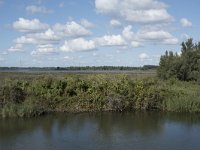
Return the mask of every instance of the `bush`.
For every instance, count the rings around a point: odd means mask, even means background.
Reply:
[[[16,86],[12,87],[11,86],[10,93],[10,99],[15,103],[19,104],[23,102],[24,102],[25,98],[25,94],[24,91],[20,88]]]
[[[1,116],[13,116],[26,117],[39,115],[47,112],[64,111],[74,112],[91,111],[98,111],[111,110],[115,111],[134,110],[153,110],[176,111],[196,112],[200,111],[200,98],[199,90],[200,86],[194,82],[181,82],[174,78],[167,81],[160,80],[157,78],[145,78],[137,80],[131,76],[126,75],[104,74],[98,75],[84,75],[83,76],[71,75],[64,77],[54,76],[44,76],[44,77],[31,80],[12,80],[4,82],[5,84],[0,85],[0,112]]]

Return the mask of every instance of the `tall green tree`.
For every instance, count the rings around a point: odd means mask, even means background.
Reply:
[[[200,80],[200,42],[194,44],[192,39],[188,39],[187,41],[182,43],[181,46],[182,46],[181,51],[181,55],[175,54],[171,51],[167,52],[166,50],[165,55],[161,56],[158,70],[157,72],[159,77],[163,79],[176,78],[180,80],[186,81],[195,80],[195,81]]]

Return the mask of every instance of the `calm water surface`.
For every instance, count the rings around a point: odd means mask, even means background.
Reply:
[[[200,149],[200,115],[190,114],[166,114],[155,112],[133,112],[119,113],[108,112],[104,113],[93,113],[71,114],[57,114],[28,119],[0,119],[0,150],[57,150],[61,149],[62,150],[66,149],[71,150],[98,150],[102,149],[109,150],[179,150],[196,150]]]

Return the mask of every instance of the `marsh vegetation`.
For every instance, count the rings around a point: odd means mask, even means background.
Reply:
[[[173,79],[165,81],[152,76],[144,75],[123,74],[105,73],[84,73],[80,74],[76,73],[48,74],[41,74],[36,75],[27,73],[19,73],[18,75],[14,74],[16,79],[11,78],[13,76],[1,78],[0,93],[0,111],[1,117],[29,117],[51,112],[72,112],[95,111],[114,111],[137,110],[155,110],[164,111],[187,112],[200,112],[200,95],[199,90],[200,86],[195,82],[184,82]],[[1,73],[1,75],[5,75],[5,73]]]

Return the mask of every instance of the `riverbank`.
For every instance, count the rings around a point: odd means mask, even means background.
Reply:
[[[71,74],[64,74],[60,75],[52,74],[45,74],[36,76],[32,75],[22,75],[14,78],[10,77],[1,77],[0,94],[0,117],[31,117],[41,115],[50,112],[74,112],[97,111],[110,111],[141,110],[154,110],[176,112],[200,112],[200,85],[194,82],[184,82],[173,80],[164,81],[159,79],[154,76],[136,76],[132,74],[116,74],[109,73],[100,74],[96,73],[94,74],[90,73],[84,74],[73,73]]]

